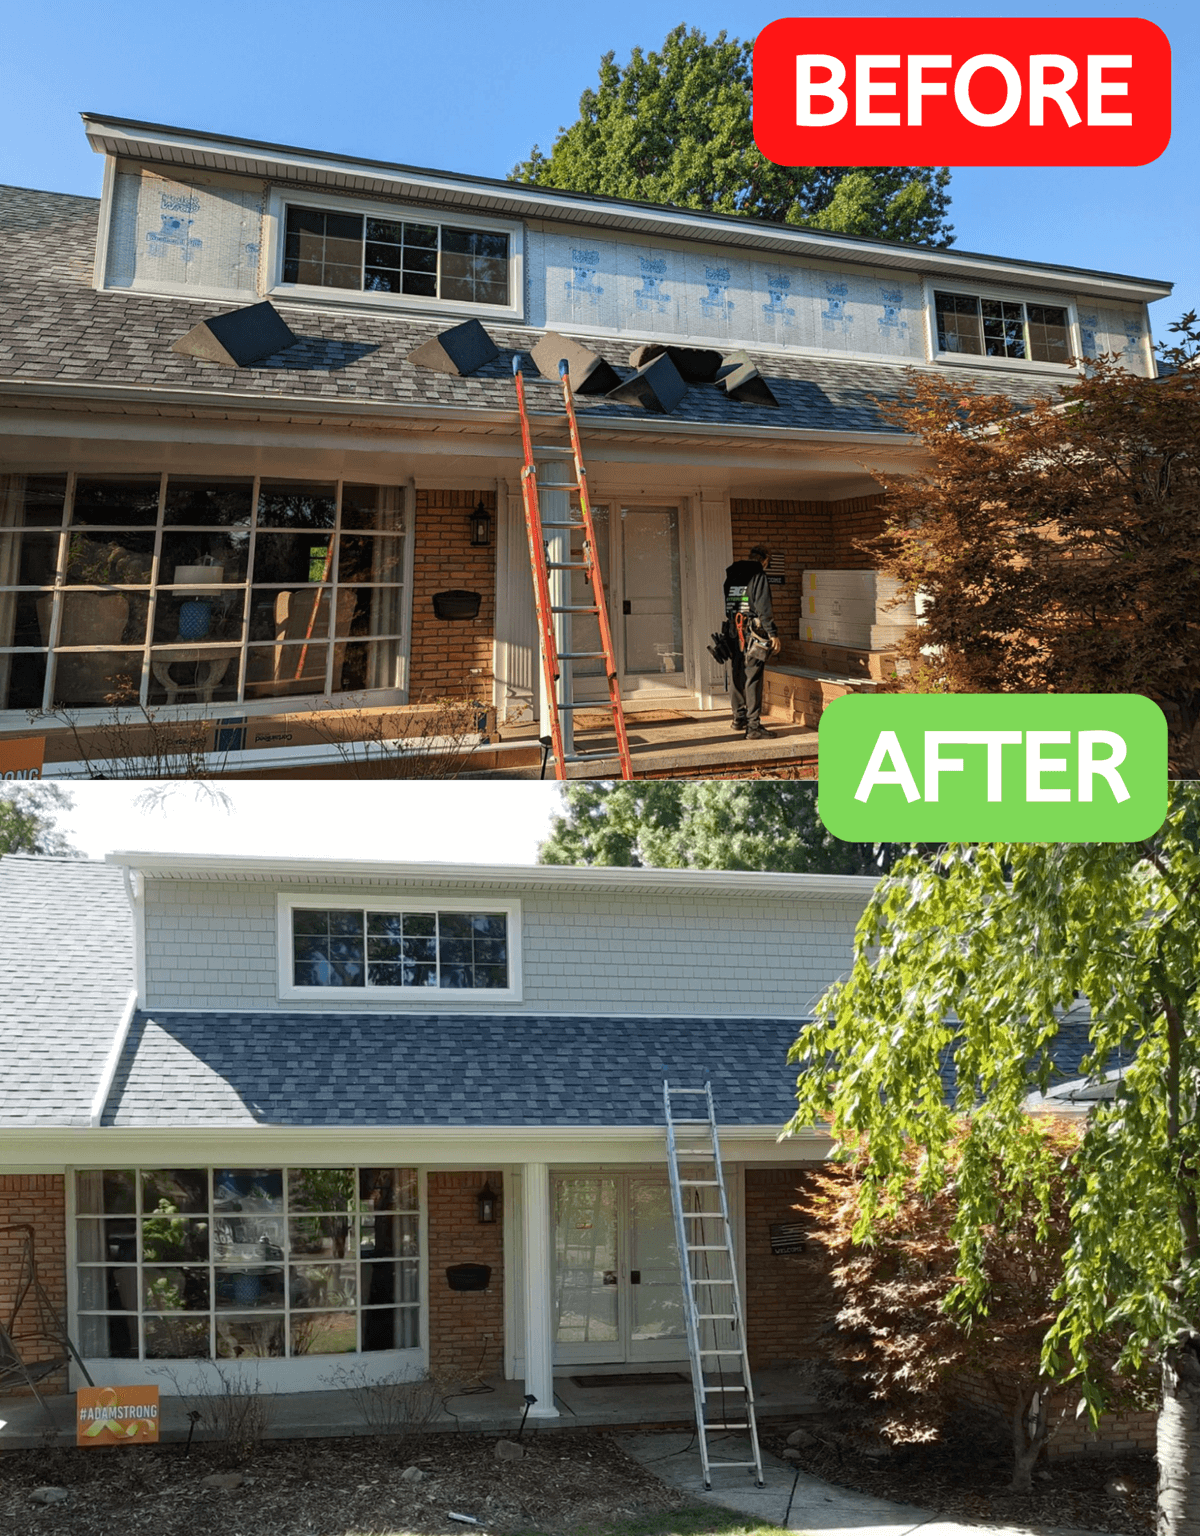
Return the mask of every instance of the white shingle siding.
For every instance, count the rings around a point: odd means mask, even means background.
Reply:
[[[856,901],[747,899],[604,892],[591,895],[562,891],[519,891],[523,907],[523,1000],[506,1003],[491,1002],[485,993],[420,994],[411,1004],[390,999],[376,1004],[361,989],[331,990],[310,1004],[278,1000],[275,889],[268,885],[213,884],[151,879],[146,880],[146,1008],[155,1009],[304,1010],[454,1011],[604,1013],[799,1015],[849,963],[854,926],[861,910]],[[364,905],[384,897],[379,888],[364,894]],[[320,905],[320,888],[313,890],[313,905]]]

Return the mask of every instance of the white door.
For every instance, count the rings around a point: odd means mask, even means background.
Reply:
[[[686,690],[687,684],[684,647],[679,508],[672,506],[622,506],[615,521],[607,504],[592,507],[622,697],[641,692]],[[602,661],[575,662],[576,695],[582,700],[605,697]],[[576,651],[600,650],[599,628],[595,617],[578,613],[572,620],[572,648]],[[595,600],[583,572],[573,571],[571,604],[584,607]],[[572,560],[581,558],[582,534],[573,534]]]
[[[580,1175],[562,1175],[554,1179],[554,1277],[555,1319],[555,1363],[612,1363],[687,1359],[686,1338],[669,1191],[665,1178],[643,1175]]]

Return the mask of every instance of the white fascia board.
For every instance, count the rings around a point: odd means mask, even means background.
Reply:
[[[865,900],[878,882],[869,876],[733,871],[706,871],[616,867],[533,865],[482,865],[432,862],[402,863],[387,861],[285,858],[153,853],[119,849],[106,855],[106,862],[136,869],[153,878],[274,883],[280,880],[306,880],[317,883],[358,884],[420,884],[493,888],[627,890],[730,893],[731,889],[764,895]]]
[[[38,1128],[0,1130],[0,1164],[12,1172],[136,1164],[181,1166],[184,1161],[205,1164],[235,1157],[270,1158],[282,1163],[316,1159],[333,1164],[383,1158],[406,1165],[476,1168],[544,1161],[554,1166],[666,1165],[665,1136],[663,1127],[398,1127],[181,1126],[175,1127]],[[780,1127],[718,1126],[725,1160],[790,1164],[824,1160],[831,1141],[819,1131],[780,1140]]]
[[[232,139],[164,125],[147,124],[86,113],[83,117],[89,141],[97,152],[138,160],[249,175],[259,178],[329,186],[351,193],[379,193],[524,218],[566,222],[783,254],[916,271],[990,276],[996,280],[1038,281],[1056,289],[1148,302],[1171,294],[1172,283],[1127,275],[1017,261],[989,255],[901,245],[749,219],[559,192],[551,195],[530,184],[480,179],[392,163],[353,159],[297,147]]]

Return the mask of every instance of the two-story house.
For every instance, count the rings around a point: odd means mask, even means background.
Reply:
[[[483,699],[502,724],[535,721],[540,684],[511,362],[521,357],[547,480],[561,441],[555,341],[546,378],[529,355],[551,333],[579,346],[574,374],[623,695],[628,710],[702,713],[724,707],[726,679],[705,648],[721,617],[721,575],[731,558],[766,542],[787,664],[812,663],[800,648],[803,571],[863,568],[855,542],[879,529],[877,473],[915,468],[919,446],[881,421],[877,402],[900,393],[908,367],[1009,392],[1017,402],[1071,377],[1070,359],[1117,351],[1142,374],[1155,371],[1146,304],[1171,292],[1167,282],[952,250],[935,250],[87,115],[86,134],[106,162],[101,199],[0,189],[0,733],[28,733],[30,715],[58,705],[87,727],[124,699],[171,717],[223,720],[225,748],[251,749],[279,737],[278,716],[413,704],[450,694]],[[269,300],[296,340],[240,365],[174,349],[197,324]],[[437,341],[469,320],[481,327],[467,351]],[[667,388],[646,359],[674,347]],[[474,594],[447,618],[446,591]],[[581,698],[604,680],[580,677]]]
[[[35,1224],[43,1280],[62,1306],[90,1374],[99,1383],[158,1383],[168,1394],[197,1371],[251,1371],[266,1389],[319,1390],[340,1361],[371,1372],[522,1379],[539,1416],[555,1416],[553,1375],[593,1367],[658,1368],[687,1360],[667,1177],[661,1084],[714,1086],[754,1365],[803,1357],[828,1310],[827,1292],[806,1287],[795,1254],[772,1254],[771,1225],[795,1221],[797,1174],[827,1150],[820,1134],[777,1141],[795,1103],[787,1052],[812,1001],[849,962],[854,927],[872,884],[868,878],[596,868],[418,865],[130,854],[101,863],[13,856],[0,860],[0,896],[10,937],[0,994],[0,1221]],[[454,1272],[475,1264],[475,1289],[455,1289]],[[0,1248],[0,1299],[13,1281]]]

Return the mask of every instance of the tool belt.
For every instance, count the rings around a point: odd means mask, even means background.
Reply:
[[[727,619],[726,631],[732,631],[729,637],[748,663],[765,661],[772,651],[772,639],[762,622],[755,617],[739,612]]]

